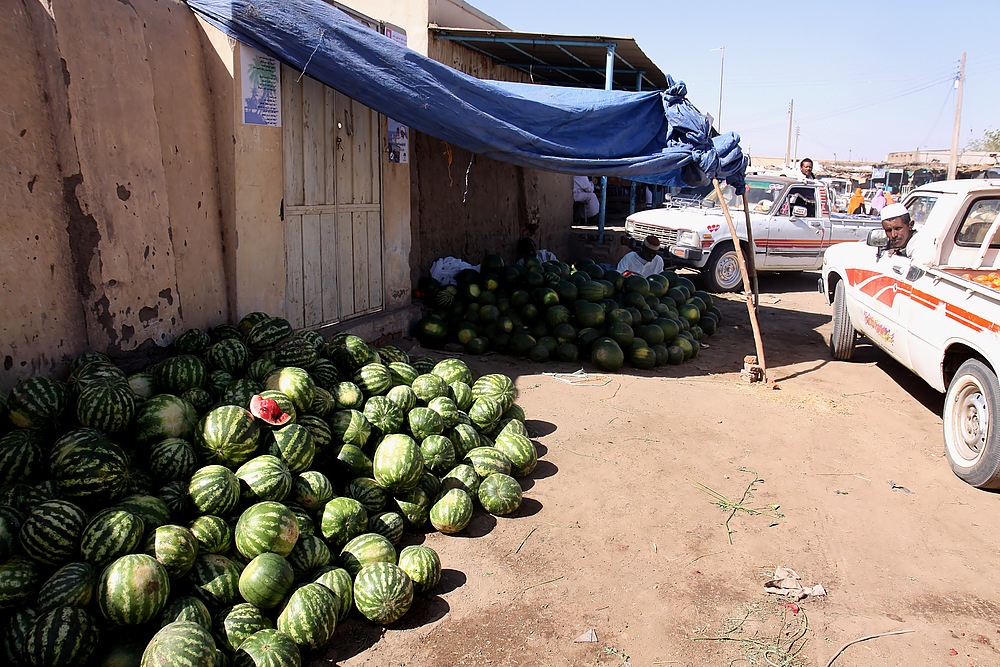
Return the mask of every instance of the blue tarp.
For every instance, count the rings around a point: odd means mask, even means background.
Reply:
[[[465,74],[396,43],[321,0],[185,0],[193,11],[234,39],[250,45],[383,114],[420,131],[490,158],[542,170],[578,174],[612,176],[661,185],[705,185],[715,176],[741,189],[747,162],[735,133],[711,137],[710,121],[686,100],[686,84],[669,79],[667,90],[643,92],[610,91],[482,80]]]

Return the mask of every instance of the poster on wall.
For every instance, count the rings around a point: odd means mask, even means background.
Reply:
[[[388,139],[389,161],[395,163],[408,163],[408,126],[402,124],[390,118],[387,118]]]
[[[243,108],[243,124],[281,127],[280,62],[276,59],[268,56],[245,44],[240,44],[241,49],[240,60],[242,66],[241,77],[241,89]]]

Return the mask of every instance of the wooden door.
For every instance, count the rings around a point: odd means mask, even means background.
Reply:
[[[337,322],[383,309],[381,177],[380,166],[380,117],[376,112],[307,76],[283,66],[282,81],[282,105],[286,279],[286,317],[295,328],[310,328]]]

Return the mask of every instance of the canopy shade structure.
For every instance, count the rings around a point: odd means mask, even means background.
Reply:
[[[479,80],[404,47],[321,0],[186,0],[188,7],[232,38],[254,47],[383,114],[420,131],[492,159],[541,170],[584,175],[615,176],[651,184],[701,186],[718,177],[741,189],[747,161],[733,132],[713,137],[709,120],[685,99],[687,86],[667,76],[664,90],[633,92]]]

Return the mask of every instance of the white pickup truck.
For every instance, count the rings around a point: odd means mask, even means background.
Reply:
[[[953,471],[966,482],[980,488],[1000,488],[1000,387],[996,373],[1000,370],[1000,202],[1000,181],[959,180],[930,183],[907,194],[904,202],[918,230],[907,246],[906,257],[883,251],[884,235],[873,231],[866,243],[840,244],[826,253],[820,288],[834,308],[830,348],[835,359],[851,359],[858,332],[945,394],[943,421],[946,453]]]
[[[757,271],[799,271],[820,269],[825,250],[835,243],[865,239],[871,229],[881,227],[876,217],[831,214],[831,195],[827,185],[817,180],[803,180],[781,176],[747,176],[746,183],[752,232],[754,261]],[[711,291],[722,292],[741,289],[742,281],[733,240],[717,196],[713,193],[704,199],[669,202],[667,206],[634,213],[625,220],[625,231],[632,239],[640,241],[650,234],[659,237],[666,263],[698,269],[702,272]],[[750,249],[742,198],[728,185],[723,190],[745,258]]]

